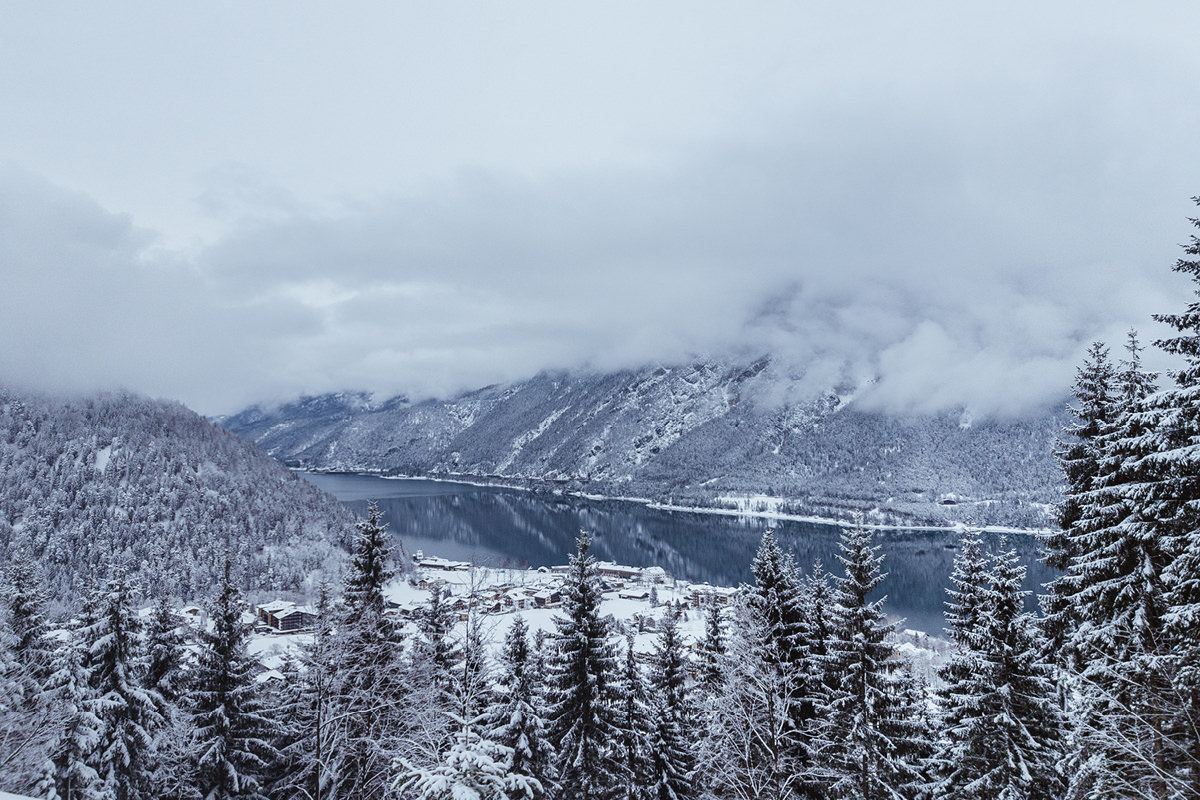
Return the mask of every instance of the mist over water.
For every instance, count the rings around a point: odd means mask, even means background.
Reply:
[[[807,576],[816,561],[835,576],[843,573],[836,558],[840,528],[833,525],[653,509],[636,502],[599,500],[454,483],[341,474],[299,473],[362,515],[372,499],[409,555],[415,551],[492,566],[538,567],[567,563],[580,530],[588,530],[594,536],[593,553],[599,559],[637,566],[660,565],[677,579],[731,586],[752,582],[751,563],[764,530],[774,529],[783,548],[790,549]],[[875,542],[883,548],[886,577],[877,594],[886,596],[887,613],[906,619],[905,626],[938,635],[943,626],[942,611],[957,546],[956,532],[888,529],[876,532]],[[1025,588],[1034,592],[1026,602],[1029,610],[1036,609],[1036,592],[1054,574],[1038,560],[1038,541],[1026,534],[1007,537],[1029,569]],[[988,533],[984,546],[995,547],[1001,536]]]

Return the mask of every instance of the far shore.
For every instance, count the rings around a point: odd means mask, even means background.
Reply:
[[[553,481],[542,479],[522,479],[538,485],[534,486],[506,482],[502,479],[494,480],[481,479],[477,476],[446,476],[387,474],[380,471],[363,470],[352,471],[300,468],[293,466],[292,471],[319,474],[338,474],[367,476],[390,480],[424,481],[528,492],[546,488],[563,495],[590,500],[636,503],[657,510],[685,513],[706,514],[819,524],[848,528],[858,524],[849,520],[766,510],[732,509],[707,506],[680,506],[640,497],[596,494],[556,487]],[[920,531],[949,532],[973,530],[989,533],[1036,536],[1044,536],[1052,531],[1048,528],[1021,528],[1002,526],[977,526],[960,523],[948,525],[924,525],[877,523],[863,521],[863,527],[880,531]]]

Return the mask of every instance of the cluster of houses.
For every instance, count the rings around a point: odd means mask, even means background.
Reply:
[[[452,581],[436,574],[470,571],[473,567],[471,563],[425,556],[419,551],[412,556],[419,575],[410,581],[418,589],[442,592],[443,602],[464,622],[472,611],[488,614],[503,614],[518,610],[556,608],[563,603],[562,579],[571,571],[569,566],[543,567],[536,571],[520,571],[522,583],[500,582],[468,590],[458,581]],[[635,567],[600,561],[597,566],[603,592],[616,592],[620,599],[654,601],[658,587],[670,583],[683,592],[680,604],[696,608],[728,604],[738,590],[704,584],[677,585],[661,566]],[[256,606],[255,621],[261,633],[289,633],[310,630],[318,620],[313,608],[284,600],[276,600]],[[386,613],[402,620],[413,620],[427,601],[426,596],[402,602],[389,601]],[[458,587],[462,593],[455,594],[453,588]]]
[[[422,569],[414,584],[419,589],[444,592],[445,602],[464,622],[473,610],[489,614],[503,614],[518,610],[560,607],[563,599],[562,580],[572,569],[565,565],[539,569],[535,572],[521,572],[522,583],[499,582],[454,595],[449,587],[457,584],[431,573],[470,571],[472,564],[422,556],[419,551],[414,557],[415,564]],[[700,608],[714,604],[727,605],[738,590],[704,584],[679,586],[662,567],[636,567],[598,561],[597,568],[604,593],[616,592],[620,599],[653,601],[658,587],[670,583],[685,590],[682,605]],[[403,619],[412,619],[426,600],[422,598],[405,604],[392,602],[389,612]]]

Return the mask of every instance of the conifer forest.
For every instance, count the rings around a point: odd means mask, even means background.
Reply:
[[[1200,298],[1154,318],[1174,333],[1152,343],[1179,365],[1164,376],[1148,372],[1137,332],[1115,347],[1095,342],[1075,374],[1071,419],[1054,450],[1064,481],[1055,530],[1044,535],[1043,557],[1059,576],[1041,588],[1026,585],[1026,568],[1005,541],[988,548],[977,530],[961,533],[945,609],[946,656],[931,678],[916,672],[900,650],[876,589],[888,567],[873,530],[860,522],[843,528],[837,566],[801,565],[767,532],[752,563],[753,579],[724,603],[667,608],[650,652],[635,649],[630,631],[600,610],[601,579],[586,531],[562,576],[562,601],[552,631],[533,632],[519,612],[488,633],[472,608],[460,614],[434,586],[405,634],[390,615],[385,588],[410,572],[377,510],[353,524],[322,510],[320,551],[290,558],[286,544],[311,526],[294,511],[266,513],[238,537],[221,533],[219,509],[204,524],[144,498],[125,516],[90,510],[101,501],[70,490],[71,481],[16,453],[52,423],[47,411],[29,412],[5,431],[6,461],[38,484],[36,526],[5,521],[0,668],[0,789],[46,800],[997,800],[1200,799]],[[249,594],[269,579],[308,594],[315,620],[298,655],[266,681],[250,652]],[[197,475],[163,455],[164,488],[204,494]],[[1175,268],[1200,292],[1200,239],[1193,234]],[[122,531],[132,525],[172,532],[173,551],[152,550]],[[177,606],[195,598],[207,623],[189,629]],[[702,615],[703,636],[685,636],[681,614]],[[108,460],[111,434],[77,461]],[[68,551],[86,546],[96,562],[84,570]],[[133,483],[140,499],[154,491],[148,476]],[[73,426],[95,410],[75,406],[67,418]],[[252,481],[225,497],[232,504],[252,493]],[[132,495],[115,492],[105,507],[117,508]],[[344,558],[328,553],[341,540],[351,541]],[[6,491],[4,508],[15,507],[18,492]],[[1038,594],[1040,612],[1028,611],[1029,594]],[[184,545],[189,528],[206,540]]]

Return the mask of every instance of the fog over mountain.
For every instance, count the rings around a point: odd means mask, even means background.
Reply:
[[[810,399],[843,382],[864,387],[854,401],[863,409],[903,413],[971,408],[979,415],[1017,416],[1061,400],[1086,343],[1138,326],[1150,340],[1149,314],[1178,307],[1187,287],[1170,272],[1200,178],[1200,64],[1179,3],[1132,15],[1019,4],[1000,14],[933,4],[864,15],[777,5],[727,18],[715,7],[638,10],[638,25],[547,6],[522,24],[482,7],[478,19],[369,8],[350,46],[341,18],[311,10],[282,32],[273,17],[239,8],[233,39],[261,30],[277,32],[223,53],[168,9],[145,8],[146,49],[120,47],[124,33],[102,14],[86,11],[57,37],[27,35],[53,24],[35,13],[0,36],[10,62],[21,58],[30,80],[0,86],[5,107],[35,109],[0,127],[0,276],[0,376],[18,386],[79,391],[115,386],[178,399],[205,413],[228,413],[255,402],[347,390],[436,398],[553,369],[615,370],[701,361],[751,361],[766,353],[795,377],[784,400]],[[50,123],[69,105],[94,133],[84,147]],[[104,80],[136,99],[127,119],[93,97]],[[76,52],[110,55],[85,75]],[[467,35],[479,49],[455,48]]]

